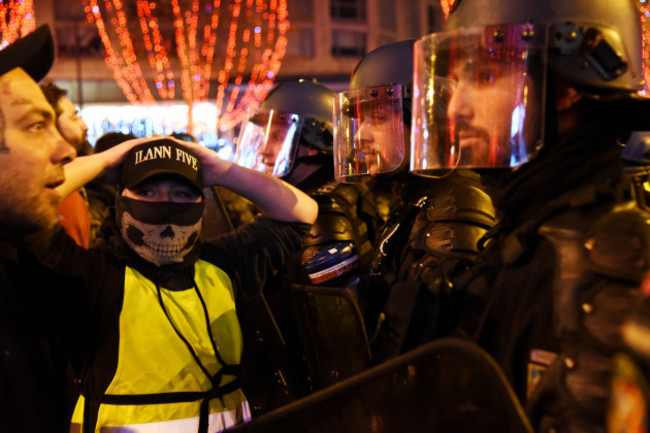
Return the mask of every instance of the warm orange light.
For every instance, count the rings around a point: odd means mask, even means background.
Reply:
[[[643,54],[643,72],[646,85],[643,93],[645,97],[650,97],[650,23],[650,6],[647,0],[643,1],[637,0],[637,5],[640,12],[640,16],[642,28]]]
[[[96,25],[105,48],[105,59],[116,81],[130,102],[151,104],[157,100],[170,100],[176,97],[176,86],[180,85],[183,98],[190,107],[196,103],[208,101],[212,79],[217,81],[215,103],[220,116],[217,123],[219,129],[230,129],[241,121],[249,106],[258,104],[276,77],[286,50],[286,34],[289,24],[286,0],[166,0],[166,6],[155,0],[137,0],[134,7],[129,3],[118,0],[83,0],[88,21]],[[173,71],[168,50],[175,45],[180,70]],[[150,84],[155,87],[156,98]]]
[[[32,0],[11,0],[0,2],[0,49],[5,47],[17,39],[31,32],[35,29],[35,20]]]

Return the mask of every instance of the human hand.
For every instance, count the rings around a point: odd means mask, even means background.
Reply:
[[[104,151],[91,156],[99,158],[102,168],[98,177],[107,182],[112,184],[116,184],[120,182],[122,164],[127,154],[132,147],[149,141],[158,140],[163,137],[156,135],[150,137],[138,138],[127,140]]]
[[[165,137],[171,139],[191,150],[201,160],[203,168],[203,180],[204,186],[222,185],[222,182],[225,176],[232,167],[234,163],[220,158],[216,152],[210,149],[196,143],[179,140],[171,137]]]

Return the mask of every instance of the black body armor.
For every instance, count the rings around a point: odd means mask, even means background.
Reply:
[[[650,214],[637,208],[633,202],[617,205],[603,206],[586,213],[576,209],[562,214],[550,220],[540,227],[539,233],[553,245],[556,261],[553,285],[553,332],[558,341],[559,352],[540,381],[529,392],[528,412],[536,420],[541,417],[540,424],[543,430],[566,428],[567,424],[571,425],[571,431],[598,431],[596,426],[602,426],[609,401],[608,393],[611,370],[611,353],[626,351],[621,335],[621,326],[639,300],[639,285],[650,264],[650,231],[647,224]],[[558,402],[562,410],[553,415],[541,415],[541,406],[547,405],[549,400]],[[580,423],[566,422],[571,418],[587,420]]]
[[[619,190],[592,184],[566,193],[550,202],[538,212],[538,218],[529,220],[488,248],[473,268],[453,281],[458,287],[466,287],[465,312],[455,334],[475,339],[492,353],[507,373],[533,425],[541,432],[604,432],[605,418],[610,400],[611,361],[614,353],[629,352],[622,338],[621,327],[640,300],[639,285],[650,266],[650,214],[632,201],[622,201]]]
[[[457,294],[450,277],[463,269],[478,253],[478,242],[494,223],[494,210],[489,196],[484,190],[478,174],[468,171],[461,171],[433,183],[427,195],[413,200],[403,215],[402,221],[384,231],[386,236],[380,241],[372,270],[376,274],[365,293],[369,298],[382,292],[377,289],[383,285],[389,291],[379,313],[372,311],[372,306],[379,305],[379,300],[369,301],[367,310],[368,328],[377,330],[373,348],[376,361],[383,361],[420,345],[434,338],[447,335],[454,322]]]
[[[365,183],[330,183],[318,189],[310,195],[317,201],[319,208],[318,217],[305,241],[307,248],[303,256],[303,262],[309,260],[314,253],[330,244],[341,242],[354,242],[362,265],[368,265],[372,257],[373,251],[372,245],[381,221],[377,214],[376,205],[372,194]]]
[[[292,289],[293,299],[303,353],[306,362],[312,389],[320,389],[333,384],[364,370],[370,365],[370,355],[368,339],[357,301],[356,287],[361,270],[367,268],[373,256],[372,241],[381,222],[374,197],[366,183],[345,184],[341,183],[331,183],[320,188],[311,195],[319,203],[319,215],[306,240],[301,262],[302,270],[308,277],[292,281],[307,284],[293,284]]]

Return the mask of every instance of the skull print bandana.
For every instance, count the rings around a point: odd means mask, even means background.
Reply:
[[[152,202],[133,199],[119,195],[116,201],[116,218],[122,236],[129,247],[145,260],[159,266],[182,262],[187,254],[191,251],[197,240],[201,229],[204,202],[194,203]]]

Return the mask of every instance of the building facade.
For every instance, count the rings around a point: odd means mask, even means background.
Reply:
[[[358,62],[367,52],[383,44],[406,39],[415,39],[439,29],[444,19],[439,0],[286,0],[290,26],[285,35],[287,39],[286,53],[274,82],[302,78],[314,78],[335,91],[345,90],[351,73]],[[57,48],[57,59],[47,79],[68,90],[70,98],[82,108],[82,113],[91,127],[91,136],[97,136],[108,128],[127,130],[127,126],[96,125],[97,119],[87,119],[92,107],[97,104],[128,105],[124,94],[113,78],[112,72],[104,61],[102,44],[95,24],[87,21],[83,2],[79,0],[34,0],[36,24],[49,23],[54,32]],[[158,0],[154,2],[162,14],[164,7],[170,8],[171,0]],[[135,8],[136,0],[123,0],[124,8]],[[134,133],[146,134],[156,132],[144,126]],[[171,18],[165,29],[161,23],[161,31],[173,32]],[[172,67],[179,69],[180,61],[172,59]],[[175,47],[168,47],[170,57],[174,55]],[[178,104],[185,104],[178,91]],[[215,63],[222,62],[216,50]]]

